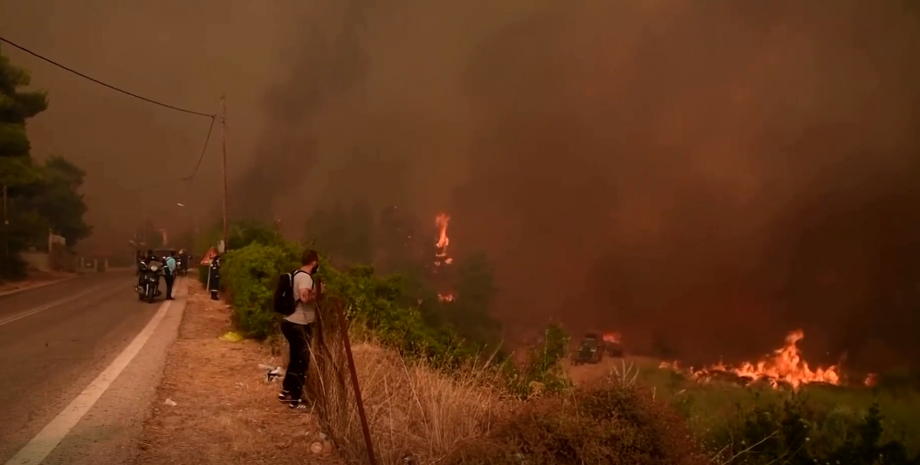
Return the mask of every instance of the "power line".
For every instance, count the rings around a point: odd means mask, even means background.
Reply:
[[[216,117],[212,116],[205,142],[198,160],[192,173],[187,177],[182,179],[191,183],[193,180],[200,166],[206,151],[212,131],[214,126],[215,118]]]
[[[216,115],[203,113],[174,106],[141,96],[106,83],[86,75],[80,72],[54,61],[0,36],[0,42],[4,42],[20,50],[67,71],[110,89],[141,100],[150,103],[177,111],[190,114],[209,118],[211,120],[204,145],[194,168],[190,175],[171,181],[165,183],[165,185],[186,181],[190,182],[193,181],[199,169],[205,155],[213,129]],[[153,186],[146,186],[139,189],[153,188],[163,186],[164,182]]]
[[[209,144],[210,137],[213,131],[214,123],[216,118],[212,117],[206,137],[205,142],[195,166],[190,175],[183,177],[139,187],[128,189],[127,192],[132,192],[140,190],[150,189],[177,184],[183,182],[187,182],[191,183],[196,175],[200,167]]]
[[[157,101],[122,89],[86,75],[80,72],[56,62],[0,36],[0,42],[4,42],[24,52],[34,56],[42,60],[90,81],[134,98],[163,107],[188,114],[211,118],[212,122],[216,115],[203,113],[178,107]]]

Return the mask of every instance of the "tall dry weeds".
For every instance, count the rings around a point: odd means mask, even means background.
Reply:
[[[502,397],[490,384],[488,372],[471,368],[447,375],[421,363],[408,363],[395,352],[363,340],[353,345],[352,350],[376,456],[379,464],[435,464],[469,442],[482,438],[489,434],[500,419],[508,417],[516,401]],[[320,416],[345,459],[350,463],[369,463],[339,325],[334,316],[324,312],[314,343],[314,364],[308,388],[315,401]]]

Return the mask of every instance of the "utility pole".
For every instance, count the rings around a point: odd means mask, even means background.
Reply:
[[[8,242],[9,244],[8,231],[9,224],[8,215],[8,196],[7,185],[3,183],[2,188],[2,195],[4,227],[4,233],[3,237],[4,247],[4,257],[3,255],[5,261],[9,259],[9,251]]]
[[[223,233],[224,253],[228,251],[228,212],[227,203],[228,199],[227,176],[226,136],[226,107],[225,96],[223,93],[221,97],[222,113],[221,121],[222,131],[222,144],[223,148],[222,161],[223,191]]]
[[[8,214],[7,185],[3,183],[2,188],[2,196],[4,224],[4,226],[8,226],[9,223],[8,218]]]

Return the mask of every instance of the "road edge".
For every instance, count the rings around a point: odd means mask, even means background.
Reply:
[[[166,341],[163,360],[165,365],[170,347],[174,344],[183,318],[187,301],[187,282],[183,281],[179,283],[176,300],[163,302],[149,321],[120,354],[66,407],[8,461],[4,465],[40,464],[47,460],[79,425],[109,389],[134,362],[138,355],[142,353],[149,343],[163,328],[162,323],[170,317],[170,309],[174,302],[179,309],[173,313],[178,322],[165,333]],[[145,412],[140,419],[142,423],[147,420]],[[158,379],[163,373],[153,373]]]

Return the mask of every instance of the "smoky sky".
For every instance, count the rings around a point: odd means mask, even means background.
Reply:
[[[803,327],[808,357],[880,368],[917,359],[920,347],[909,332],[920,324],[920,193],[915,186],[920,173],[920,17],[915,2],[903,0],[742,2],[722,0],[528,2],[332,1],[222,2],[131,4],[107,0],[0,3],[3,32],[85,72],[144,95],[206,112],[217,111],[220,94],[227,93],[227,148],[230,218],[276,216],[291,237],[299,237],[312,210],[338,202],[367,201],[377,210],[396,203],[431,221],[440,210],[451,214],[451,249],[455,259],[482,249],[494,263],[500,294],[494,308],[512,341],[556,319],[576,334],[588,329],[623,331],[626,343],[639,350],[662,344],[685,359],[754,357],[779,345],[787,331]],[[50,89],[51,107],[28,126],[35,151],[69,155],[88,171],[85,190],[98,241],[113,242],[146,211],[168,227],[190,222],[174,205],[181,201],[201,222],[219,219],[221,130],[216,130],[195,183],[139,196],[125,190],[166,176],[151,165],[184,176],[195,164],[208,122],[164,112],[73,78],[5,47],[3,52],[32,70],[36,86]]]
[[[803,326],[812,354],[847,358],[854,363],[895,363],[918,355],[913,329],[920,320],[917,175],[920,138],[917,134],[920,87],[918,16],[898,2],[840,2],[830,8],[811,2],[582,2],[576,7],[552,7],[512,24],[481,42],[469,63],[464,85],[476,108],[470,180],[456,192],[457,229],[463,228],[464,241],[487,244],[500,264],[508,318],[556,317],[579,330],[619,328],[634,345],[648,347],[656,340],[691,358],[750,356],[781,344],[785,331]]]
[[[804,328],[807,355],[817,361],[880,367],[913,360],[920,350],[910,330],[920,322],[920,245],[920,194],[914,186],[919,173],[920,33],[917,10],[907,2],[865,2],[845,0],[830,7],[819,2],[586,1],[497,8],[474,2],[465,7],[347,3],[322,21],[331,23],[318,39],[309,20],[291,60],[287,82],[267,97],[270,127],[263,136],[280,144],[265,153],[265,167],[246,173],[237,187],[260,198],[251,208],[273,203],[300,233],[302,211],[340,200],[369,199],[378,207],[397,202],[428,216],[445,209],[453,216],[450,229],[456,253],[485,250],[496,265],[500,296],[495,309],[512,339],[558,320],[574,331],[618,329],[637,351],[663,346],[680,358],[702,361],[757,356],[781,344],[787,330]]]

